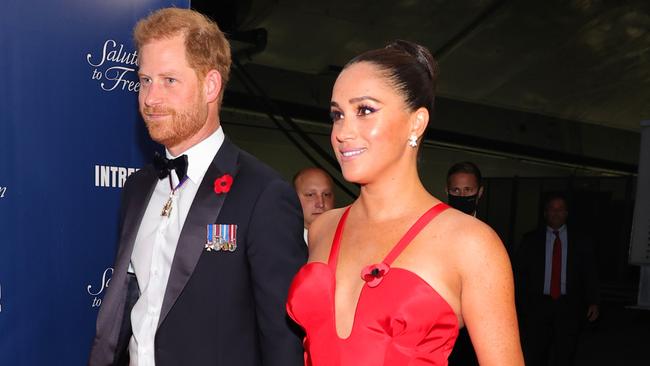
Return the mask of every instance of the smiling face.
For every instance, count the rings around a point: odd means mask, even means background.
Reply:
[[[399,176],[400,169],[415,161],[415,150],[407,145],[408,137],[413,131],[414,112],[408,110],[403,98],[378,67],[368,62],[360,62],[351,65],[343,70],[334,85],[330,110],[333,123],[331,138],[332,147],[341,166],[343,175],[347,181],[363,184],[371,182],[381,175]]]
[[[184,36],[179,35],[174,37],[155,40],[141,46],[139,57],[140,66],[139,71],[140,86],[139,99],[140,112],[145,122],[152,139],[164,145],[171,150],[181,145],[195,135],[206,123],[208,115],[208,107],[203,90],[203,83],[199,79],[195,71],[188,63],[185,50]]]

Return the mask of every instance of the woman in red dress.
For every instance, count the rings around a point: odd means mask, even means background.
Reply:
[[[290,289],[287,307],[289,315],[305,329],[305,364],[315,366],[446,365],[460,326],[467,327],[481,365],[523,365],[513,298],[513,280],[508,256],[498,236],[479,220],[450,208],[428,193],[420,181],[417,170],[418,146],[432,115],[437,69],[436,63],[426,48],[406,41],[397,41],[381,49],[369,51],[355,58],[346,65],[334,85],[331,104],[332,129],[331,142],[345,179],[361,186],[360,196],[348,207],[326,212],[313,223],[309,232],[310,260],[297,274]]]

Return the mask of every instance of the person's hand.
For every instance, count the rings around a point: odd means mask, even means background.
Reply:
[[[596,304],[591,304],[593,305],[589,305],[587,313],[587,318],[589,322],[593,322],[598,319],[599,315],[599,306]]]

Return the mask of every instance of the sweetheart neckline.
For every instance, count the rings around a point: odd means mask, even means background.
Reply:
[[[298,272],[303,272],[303,269],[311,265],[315,265],[319,264],[325,266],[328,270],[332,284],[332,313],[334,332],[339,341],[345,341],[351,338],[354,332],[357,321],[358,309],[361,299],[368,284],[364,281],[361,290],[358,294],[354,308],[354,312],[350,329],[350,333],[345,337],[341,337],[337,328],[336,323],[336,277],[334,272],[329,264],[321,261],[307,262]],[[401,267],[390,267],[389,265],[390,270],[384,277],[389,276],[391,272],[396,270],[410,275],[423,284],[433,293],[433,296],[439,298],[445,305],[448,311],[454,314],[454,325],[456,330],[459,331],[459,325],[458,316],[449,303],[438,291],[420,276],[411,270]],[[377,287],[381,286],[380,283]]]

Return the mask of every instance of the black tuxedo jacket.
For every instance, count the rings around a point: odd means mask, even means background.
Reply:
[[[303,239],[303,220],[299,202],[294,190],[274,171],[234,145],[226,138],[201,182],[181,232],[172,264],[155,337],[155,358],[157,366],[174,365],[251,365],[303,365],[300,337],[294,333],[284,310],[289,285],[298,268],[305,263],[307,254]],[[128,364],[128,342],[131,335],[130,312],[139,294],[134,276],[126,273],[140,223],[157,181],[156,171],[150,164],[130,177],[125,185],[122,198],[120,243],[114,266],[114,273],[98,314],[96,333],[88,365],[96,366]],[[237,247],[235,251],[205,251],[207,224],[237,224]],[[227,173],[233,176],[234,181],[228,194],[216,194],[213,186],[215,179]]]
[[[591,241],[585,236],[567,226],[566,294],[565,298],[567,303],[576,311],[580,311],[589,304],[599,304],[599,293],[596,261]],[[520,312],[524,316],[534,311],[542,301],[544,288],[546,227],[528,233],[524,236],[515,255],[514,266],[517,304]]]

